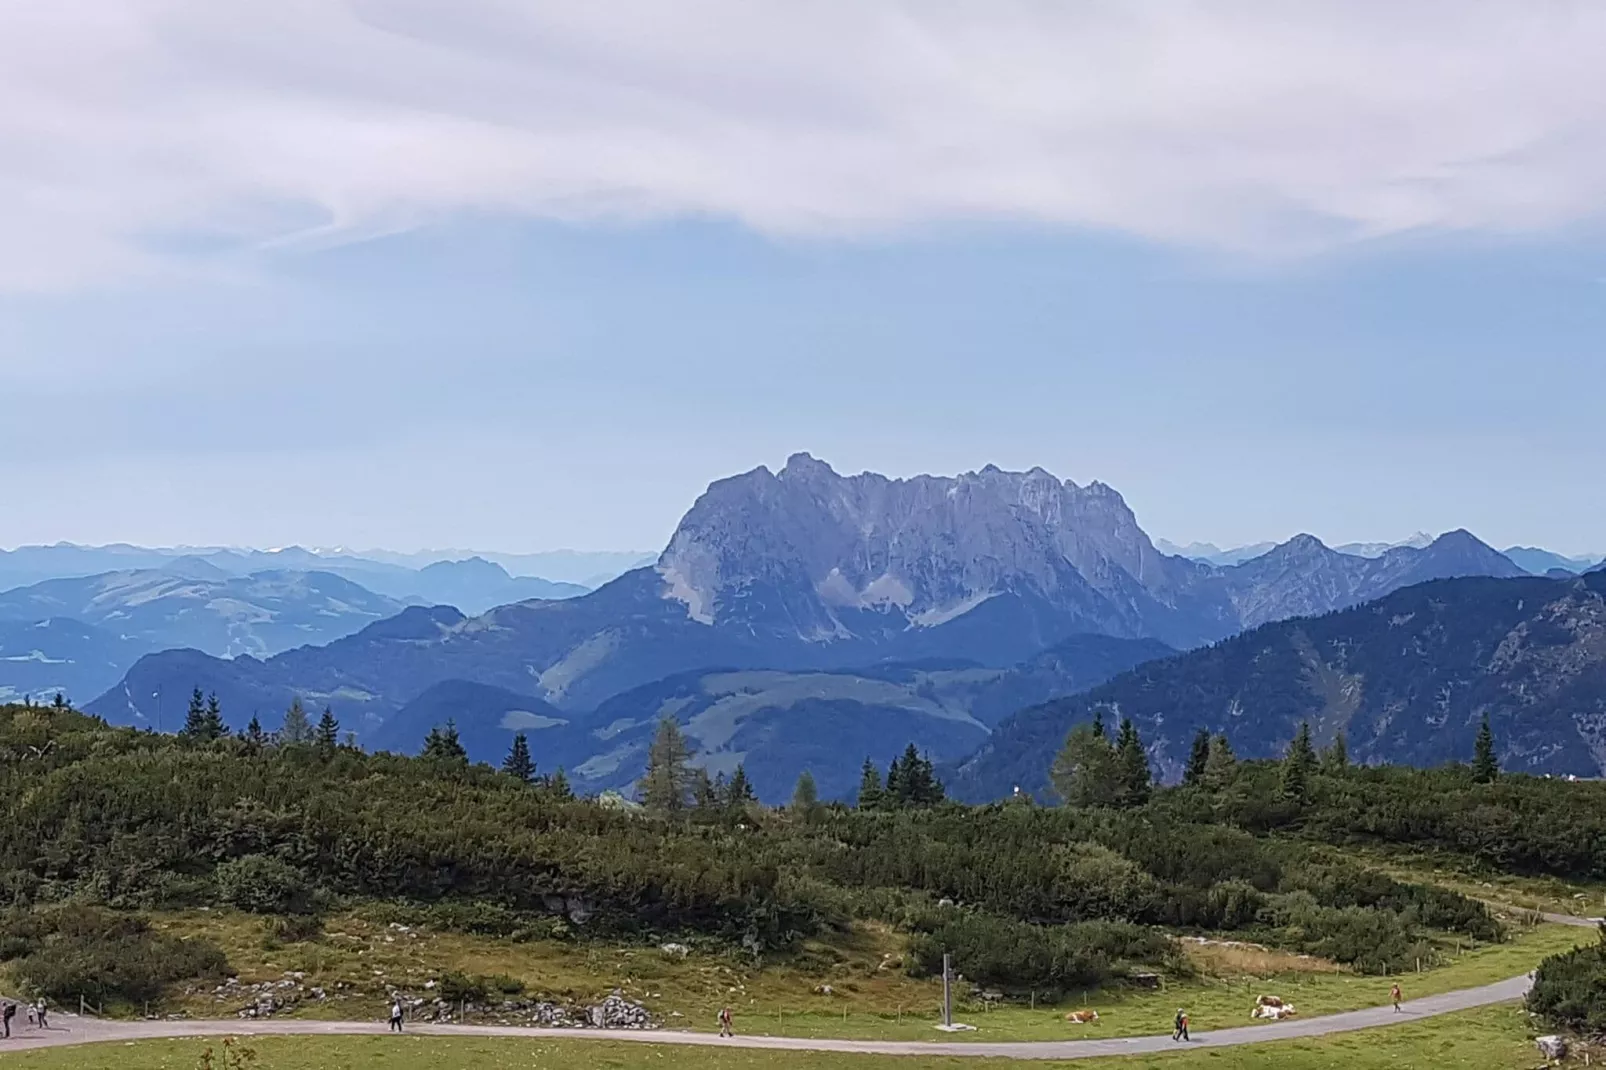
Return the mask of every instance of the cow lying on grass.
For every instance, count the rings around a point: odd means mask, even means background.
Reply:
[[[1078,1024],[1087,1024],[1098,1020],[1099,1016],[1097,1010],[1081,1010],[1071,1012],[1065,1015],[1066,1021]]]
[[[1251,1013],[1251,1019],[1279,1020],[1296,1015],[1295,1008],[1291,1005],[1280,1002],[1276,1005],[1270,1004],[1257,1004]]]

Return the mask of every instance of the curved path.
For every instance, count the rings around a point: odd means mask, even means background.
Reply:
[[[450,1037],[520,1037],[545,1040],[573,1039],[777,1050],[897,1055],[939,1055],[1044,1060],[1062,1060],[1246,1045],[1374,1028],[1520,999],[1530,989],[1531,973],[1485,986],[1445,993],[1402,1003],[1402,1014],[1384,1006],[1325,1016],[1195,1033],[1189,1045],[1177,1044],[1168,1035],[1057,1041],[986,1042],[882,1041],[756,1036],[719,1037],[715,1034],[656,1030],[543,1029],[511,1026],[409,1025],[409,1034]],[[17,1027],[10,1040],[0,1040],[0,1052],[89,1043],[218,1036],[383,1035],[389,1030],[384,1022],[343,1022],[287,1019],[260,1021],[220,1020],[147,1021],[124,1022],[61,1015],[48,1031]],[[1552,922],[1593,928],[1598,920],[1547,914]]]

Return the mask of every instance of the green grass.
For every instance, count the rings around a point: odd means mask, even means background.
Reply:
[[[276,980],[289,970],[306,970],[309,984],[347,983],[343,998],[303,1006],[304,1016],[337,1019],[377,1019],[382,1013],[382,990],[375,991],[377,975],[417,991],[444,968],[477,974],[505,974],[524,980],[531,997],[589,1003],[615,987],[648,1006],[671,1028],[712,1031],[719,1007],[730,1005],[742,1032],[785,1036],[918,1040],[933,1039],[940,1001],[940,983],[909,979],[901,969],[878,969],[884,955],[901,951],[901,937],[881,927],[865,927],[827,942],[810,942],[795,960],[754,969],[735,958],[698,954],[684,960],[664,957],[655,947],[539,942],[526,944],[448,933],[402,934],[352,915],[331,919],[326,940],[264,950],[258,920],[223,912],[198,912],[161,918],[162,927],[186,935],[202,935],[222,945],[244,981]],[[1156,992],[1120,988],[1073,995],[1059,1005],[956,1006],[956,1017],[979,1028],[960,1040],[1042,1040],[1139,1035],[1167,1031],[1176,1007],[1185,1006],[1199,1030],[1248,1025],[1248,1011],[1259,993],[1281,995],[1307,1017],[1383,1004],[1390,980],[1341,972],[1326,972],[1287,972],[1268,977],[1203,977]],[[1465,952],[1442,966],[1402,978],[1407,999],[1486,984],[1530,971],[1543,958],[1593,938],[1589,930],[1546,925],[1517,931],[1512,942]],[[190,998],[184,1007],[195,1016],[229,1017],[236,1007],[213,1001],[207,989]],[[1065,1011],[1085,1006],[1099,1010],[1100,1021],[1084,1027],[1064,1022]],[[815,991],[827,983],[835,991],[828,995]]]
[[[1329,849],[1334,855],[1363,863],[1400,880],[1429,883],[1478,899],[1507,906],[1584,917],[1596,917],[1606,914],[1606,882],[1571,880],[1542,876],[1522,876],[1493,872],[1462,856],[1438,851],[1414,851],[1396,847],[1387,849],[1348,846]]]
[[[1086,1070],[1315,1070],[1376,1070],[1441,1066],[1472,1067],[1482,1070],[1524,1070],[1537,1062],[1523,1013],[1514,1005],[1502,1005],[1413,1023],[1330,1037],[1173,1054],[1084,1060],[1061,1064],[947,1057],[869,1056],[554,1040],[357,1037],[258,1038],[247,1041],[258,1055],[257,1070],[664,1070],[1017,1070],[1058,1065]],[[193,1070],[201,1051],[217,1041],[192,1040],[111,1044],[11,1054],[0,1049],[0,1066],[22,1070]]]

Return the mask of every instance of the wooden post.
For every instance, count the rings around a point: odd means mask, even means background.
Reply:
[[[1031,991],[1030,998],[1030,1009],[1035,1012],[1035,989]]]
[[[946,951],[943,956],[943,1022],[945,1027],[951,1027],[952,1023],[951,1004],[951,980],[950,957]]]

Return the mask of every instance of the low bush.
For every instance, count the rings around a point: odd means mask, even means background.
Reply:
[[[1050,993],[1096,986],[1121,976],[1137,965],[1164,965],[1180,970],[1182,961],[1174,942],[1162,932],[1135,925],[1112,922],[1085,922],[1054,926],[1033,925],[984,914],[963,913],[933,932],[916,936],[910,947],[910,973],[916,977],[940,975],[943,953],[950,953],[953,969],[967,979],[1011,991],[1035,990]]]
[[[1538,967],[1527,1000],[1527,1009],[1554,1027],[1574,1030],[1581,1033],[1596,1034],[1606,1031],[1606,926],[1602,926],[1600,943],[1547,958]]]
[[[494,995],[511,996],[522,994],[526,987],[521,980],[505,975],[471,975],[452,971],[442,976],[437,987],[440,997],[450,1002],[481,1003]]]
[[[143,918],[75,905],[44,912],[12,913],[0,922],[0,956],[10,962],[12,974],[29,990],[61,1003],[70,1003],[81,997],[97,1004],[109,1001],[135,1003],[160,997],[164,985],[181,980],[220,977],[228,968],[223,952],[205,941],[180,939],[152,930]]]
[[[305,874],[298,868],[272,856],[252,854],[225,862],[217,866],[216,875],[219,896],[222,901],[245,911],[264,914],[305,914],[311,911],[313,903],[313,890]]]

